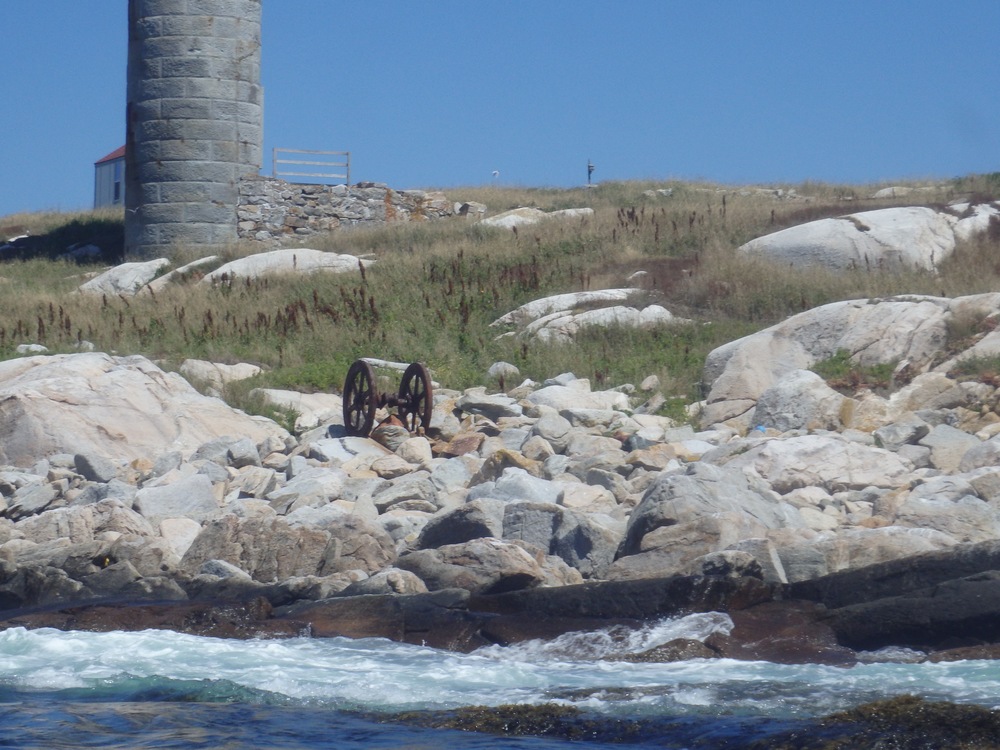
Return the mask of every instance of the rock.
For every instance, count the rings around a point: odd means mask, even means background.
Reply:
[[[620,411],[629,409],[629,401],[627,395],[615,391],[595,392],[583,388],[552,385],[540,389],[530,394],[527,399],[531,404],[549,406],[560,412],[564,409],[582,408],[604,410],[616,410]]]
[[[400,424],[395,423],[395,418],[391,418],[375,426],[370,435],[371,439],[381,445],[389,451],[393,452],[397,451],[402,444],[410,438],[410,434],[408,430]]]
[[[532,434],[543,438],[558,453],[564,453],[571,434],[572,426],[571,422],[553,409],[547,408],[532,427]]]
[[[513,325],[521,328],[544,316],[557,312],[566,311],[585,306],[627,301],[632,298],[646,294],[641,290],[626,288],[624,289],[611,289],[560,294],[529,302],[499,318],[492,323],[493,327]]]
[[[298,508],[306,506],[322,506],[339,497],[343,489],[346,478],[345,472],[338,468],[310,467],[294,477],[283,485],[265,496],[271,506],[280,514],[286,514]]]
[[[219,514],[221,505],[212,483],[207,477],[201,474],[195,474],[165,486],[140,489],[136,494],[135,509],[152,524],[157,525],[166,518],[189,518],[196,521],[204,521]]]
[[[335,273],[356,272],[361,268],[371,265],[374,261],[354,256],[305,248],[286,248],[251,255],[225,264],[203,277],[199,283],[212,284],[237,278],[255,279],[268,274],[281,273],[295,273],[306,274],[318,272],[331,272]]]
[[[500,538],[503,534],[505,513],[503,501],[490,498],[481,498],[444,512],[431,518],[420,532],[416,545],[418,549],[438,548],[447,545],[458,544],[485,537],[493,537]]]
[[[982,500],[970,494],[954,499],[940,498],[926,499],[918,497],[910,497],[905,500],[895,513],[893,521],[898,525],[923,529],[932,529],[946,534],[957,542],[982,542],[1000,538],[1000,515],[996,509]]]
[[[1000,437],[994,437],[971,446],[962,456],[957,469],[962,472],[970,472],[980,468],[1000,465]]]
[[[944,471],[952,472],[957,470],[961,464],[963,458],[967,452],[980,446],[981,442],[975,437],[963,431],[945,424],[935,426],[922,438],[917,442],[931,450],[930,460],[933,467]]]
[[[191,279],[200,278],[203,274],[202,268],[218,263],[221,259],[216,255],[209,255],[195,260],[151,280],[146,286],[147,290],[154,294],[158,294],[173,283]]]
[[[240,497],[265,498],[268,494],[276,490],[278,483],[278,474],[272,469],[256,466],[244,466],[236,471],[235,475],[230,478],[229,484],[230,492],[236,491]]]
[[[538,318],[525,325],[518,335],[522,338],[530,338],[546,344],[562,344],[571,343],[578,333],[588,328],[599,327],[615,327],[645,329],[657,327],[692,323],[688,320],[674,316],[660,305],[649,305],[641,309],[620,305],[596,309],[589,309],[578,312],[572,311],[557,311]]]
[[[689,566],[691,570],[690,575],[723,577],[732,578],[752,577],[764,579],[762,567],[755,557],[748,552],[739,550],[723,550],[707,554],[693,560]]]
[[[1000,614],[1000,575],[995,570],[938,584],[932,588],[869,602],[844,606],[829,613],[829,622],[840,643],[856,649],[874,650],[892,645],[925,650],[995,641],[995,623]]]
[[[112,462],[99,455],[75,454],[74,459],[76,471],[88,481],[107,483],[118,476],[118,469]]]
[[[802,516],[792,507],[783,503],[760,482],[751,480],[743,474],[703,464],[691,464],[685,473],[663,473],[649,488],[630,518],[617,559],[608,572],[609,577],[619,580],[675,574],[688,568],[695,559],[733,546],[744,540],[762,537],[769,529],[805,526]]]
[[[58,453],[83,454],[112,461],[128,461],[160,455],[173,450],[188,453],[212,438],[229,434],[244,435],[256,443],[272,435],[283,440],[288,433],[268,420],[250,417],[217,400],[199,395],[181,376],[164,372],[143,357],[112,357],[101,352],[16,359],[0,363],[0,464],[30,466],[38,457]],[[59,430],[48,429],[58,423]]]
[[[430,480],[439,493],[447,494],[464,490],[469,484],[472,478],[481,468],[483,461],[472,456],[462,455],[436,462],[430,473]]]
[[[422,436],[407,438],[397,449],[397,455],[405,461],[411,464],[422,467],[429,467],[433,459],[433,455],[431,445],[427,438]]]
[[[518,226],[535,224],[543,220],[553,218],[573,218],[591,216],[594,209],[588,208],[565,209],[547,212],[532,207],[522,207],[509,210],[488,218],[482,219],[479,223],[485,226],[504,228],[514,228]]]
[[[194,385],[210,389],[210,395],[218,396],[229,383],[237,382],[248,379],[260,374],[262,370],[259,366],[245,363],[230,365],[191,359],[185,359],[180,366],[178,371]]]
[[[109,296],[132,296],[137,293],[161,271],[170,265],[170,261],[166,257],[148,261],[124,263],[110,269],[86,282],[79,287],[78,291],[88,294],[101,294]]]
[[[466,391],[464,395],[456,401],[456,408],[470,414],[480,415],[494,421],[504,417],[519,417],[522,413],[522,408],[514,399],[502,394],[485,394],[485,388],[474,388]]]
[[[317,440],[309,443],[309,456],[325,463],[343,464],[354,461],[366,461],[370,462],[376,458],[392,455],[385,447],[368,438],[358,437],[343,437]]]
[[[823,219],[783,230],[754,240],[740,247],[739,252],[755,255],[786,264],[835,268],[934,270],[954,252],[958,219],[951,213],[923,207],[897,207],[863,212],[836,218]]]
[[[309,394],[286,390],[263,388],[255,388],[250,393],[250,397],[259,397],[267,404],[295,415],[295,429],[300,433],[324,425],[343,425],[343,400],[341,395],[318,393]]]
[[[844,489],[861,489],[871,486],[889,488],[903,486],[908,480],[913,467],[896,453],[847,441],[836,435],[804,435],[780,440],[766,440],[726,462],[726,468],[732,470],[748,470],[765,479],[776,492],[785,493],[802,486],[820,486],[833,493]]]
[[[794,370],[782,377],[759,396],[752,420],[757,424],[783,432],[795,429],[814,429],[835,430],[842,429],[846,413],[845,404],[848,399],[828,386],[820,376],[808,370]]]
[[[499,449],[492,453],[483,463],[478,471],[469,481],[468,486],[472,487],[490,481],[496,480],[509,469],[517,469],[536,477],[542,474],[541,464],[526,458],[519,453],[505,449]]]
[[[506,211],[489,218],[482,219],[479,223],[485,226],[504,228],[510,228],[518,226],[534,224],[545,218],[547,214],[543,211],[539,209],[528,207],[521,207]]]
[[[179,561],[183,557],[201,531],[201,524],[189,518],[165,518],[160,522],[159,527],[160,535]]]
[[[651,542],[645,538],[660,529],[688,523],[700,523],[703,519],[728,514],[731,519],[743,518],[750,527],[769,529],[803,525],[792,506],[785,505],[761,482],[751,480],[740,472],[699,463],[690,465],[684,473],[664,473],[651,485],[630,517],[621,552],[622,557],[648,549]],[[726,542],[722,547],[739,540],[734,538]],[[706,554],[708,550],[703,550],[697,555]]]
[[[526,501],[559,504],[564,497],[564,488],[557,483],[531,475],[526,471],[517,467],[504,468],[502,475],[490,486],[479,486],[473,485],[469,495],[470,499],[477,497],[491,497],[505,502]]]
[[[373,495],[372,499],[379,512],[383,513],[391,508],[426,511],[432,513],[438,510],[438,494],[437,489],[426,472],[417,472],[405,476],[395,481],[389,486],[380,490]]]
[[[491,379],[502,382],[514,382],[516,378],[520,377],[520,370],[514,365],[507,362],[499,361],[491,365],[486,373]]]
[[[18,521],[13,527],[23,538],[40,543],[52,540],[65,539],[74,544],[85,544],[93,541],[94,537],[105,532],[135,536],[153,537],[155,533],[148,521],[117,499],[109,499],[92,504],[77,507],[53,509]]]
[[[248,466],[257,467],[261,467],[261,458],[254,442],[246,438],[242,438],[229,445],[226,457],[228,466],[238,470]]]
[[[452,437],[447,444],[439,447],[438,451],[440,455],[447,456],[460,456],[478,451],[483,442],[486,437],[481,433],[478,432],[474,433],[466,433],[458,434]]]
[[[391,455],[376,459],[371,463],[371,470],[375,472],[378,476],[384,479],[393,479],[410,473],[417,469],[417,465],[410,463],[398,455]]]
[[[613,494],[606,487],[590,485],[578,482],[559,482],[563,489],[563,495],[559,503],[565,507],[583,512],[594,513],[613,513],[618,504]]]
[[[566,511],[562,515],[555,527],[549,553],[557,556],[570,566],[578,570],[584,578],[604,578],[608,573],[622,539],[622,535],[597,522],[586,514]]]
[[[379,572],[370,577],[351,584],[339,592],[339,596],[382,595],[410,595],[427,593],[427,588],[421,580],[414,574],[408,571],[394,568],[390,568]]]
[[[202,565],[209,560],[222,560],[248,573],[257,582],[275,582],[296,576],[321,575],[327,568],[335,565],[338,557],[340,545],[332,540],[329,532],[319,529],[292,526],[279,517],[262,517],[242,519],[231,514],[207,522],[181,560],[182,569],[192,574],[199,571]]]
[[[915,444],[930,432],[930,426],[914,414],[906,413],[899,420],[876,429],[873,433],[877,446],[893,451],[898,451],[902,446]]]
[[[791,371],[805,369],[842,351],[848,352],[860,367],[908,360],[918,369],[928,363],[944,348],[947,338],[947,322],[950,317],[949,300],[930,297],[899,297],[882,300],[858,300],[831,303],[796,315],[776,325],[713,350],[706,359],[702,380],[709,389],[701,424],[712,425],[748,412],[762,393]]]
[[[331,543],[336,545],[337,551],[336,557],[331,559],[328,553],[323,568],[316,574],[342,573],[355,570],[361,570],[368,574],[374,574],[393,565],[396,561],[397,555],[394,541],[379,524],[357,515],[341,515],[330,519],[327,523],[321,525],[322,529],[330,535]]]
[[[36,483],[38,484],[27,485],[16,490],[4,513],[6,517],[12,520],[16,520],[42,512],[48,508],[56,506],[60,495],[59,490],[56,485],[45,483]]]
[[[482,538],[459,544],[447,545],[434,549],[424,549],[402,555],[397,562],[398,567],[415,573],[433,591],[450,588],[461,588],[473,593],[489,594],[515,590],[540,585],[546,574],[535,558],[518,545],[498,539]]]

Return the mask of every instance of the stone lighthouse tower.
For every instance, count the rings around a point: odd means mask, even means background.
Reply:
[[[142,260],[162,256],[175,247],[212,246],[237,240],[237,207],[240,177],[258,173],[262,160],[263,93],[260,83],[261,0],[129,0],[125,220],[125,251],[127,260]]]

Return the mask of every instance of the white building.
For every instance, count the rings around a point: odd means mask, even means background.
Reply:
[[[124,145],[95,162],[94,203],[94,209],[106,206],[124,205],[125,146]]]

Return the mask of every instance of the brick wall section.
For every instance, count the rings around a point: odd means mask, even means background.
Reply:
[[[269,245],[276,245],[340,227],[367,224],[432,220],[453,215],[455,208],[443,193],[414,190],[397,191],[378,183],[360,183],[354,186],[304,185],[264,176],[246,176],[241,181],[239,206],[236,213],[239,239],[256,241]]]

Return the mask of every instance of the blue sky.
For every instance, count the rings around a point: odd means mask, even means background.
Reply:
[[[540,187],[568,187],[585,183],[588,158],[595,163],[594,180],[701,179],[734,184],[818,181],[868,184],[906,178],[931,179],[1000,170],[1000,99],[996,92],[999,0],[813,1],[765,0],[436,0],[427,4],[400,0],[264,0],[262,66],[265,101],[264,172],[269,172],[272,147],[352,151],[352,180],[380,181],[399,188],[489,184],[496,169],[501,184]],[[0,72],[0,216],[20,211],[88,208],[92,202],[93,162],[123,143],[127,32],[127,0],[0,0],[0,28],[5,29]]]

